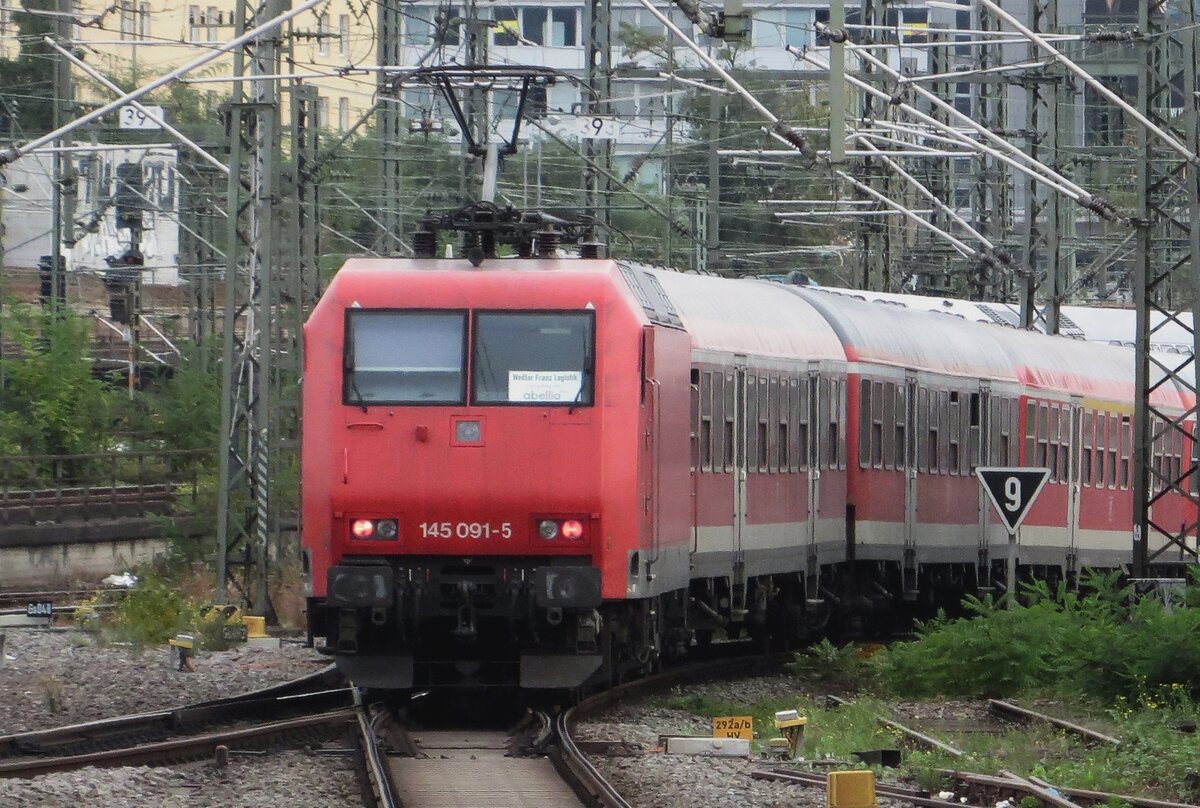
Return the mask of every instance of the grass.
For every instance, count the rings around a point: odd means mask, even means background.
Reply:
[[[879,778],[900,778],[934,791],[946,788],[946,778],[936,770],[952,769],[994,774],[1004,770],[1040,777],[1056,785],[1188,802],[1196,801],[1196,762],[1200,757],[1200,734],[1182,734],[1176,727],[1199,718],[1200,714],[1187,698],[1131,705],[1102,712],[1094,700],[1057,701],[1052,709],[1039,703],[1035,709],[1074,719],[1121,738],[1121,746],[1092,745],[1050,726],[994,724],[995,732],[938,731],[937,722],[900,721],[964,750],[963,759],[914,747],[897,732],[879,723],[877,717],[892,717],[889,698],[861,695],[847,707],[828,707],[820,691],[824,688],[797,678],[775,696],[747,703],[680,689],[654,699],[651,706],[684,712],[705,720],[724,715],[753,715],[755,731],[754,752],[765,750],[767,740],[775,735],[774,712],[793,708],[808,718],[802,754],[805,761],[829,760],[834,768],[866,768],[853,757],[854,752],[893,748],[904,749],[903,763],[899,771],[874,767]]]

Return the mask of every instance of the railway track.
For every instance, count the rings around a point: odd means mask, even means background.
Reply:
[[[0,777],[22,777],[89,766],[139,765],[193,759],[212,755],[217,746],[233,744],[250,747],[298,734],[312,735],[320,727],[345,723],[353,719],[354,692],[343,686],[333,666],[282,684],[239,695],[180,707],[50,729],[0,736]]]
[[[951,806],[993,805],[1006,799],[1015,804],[1028,796],[1054,808],[1126,804],[1138,808],[1197,808],[1196,805],[1130,795],[1067,787],[1054,784],[1034,776],[1024,777],[1010,771],[1003,771],[996,775],[938,768],[937,772],[967,792],[967,803],[934,798],[928,791],[876,785],[877,793],[924,808]],[[1046,725],[1073,736],[1090,745],[1120,746],[1120,740],[1080,724],[1019,706],[1003,700],[989,699],[986,704],[990,714],[1003,721]],[[902,734],[912,743],[960,759],[964,757],[963,751],[926,733],[881,716],[879,722]],[[753,772],[754,779],[766,779],[820,786],[824,785],[824,776],[792,769],[774,768]],[[846,705],[850,702],[835,696],[826,696],[832,704]]]
[[[365,800],[373,808],[422,808],[452,805],[487,805],[493,808],[631,808],[629,804],[589,760],[573,738],[576,723],[624,699],[637,698],[669,688],[706,679],[776,670],[790,655],[722,659],[688,665],[607,689],[554,716],[543,710],[530,710],[514,732],[468,723],[440,729],[412,729],[389,713],[368,713],[358,719],[364,728],[360,741],[366,775]]]

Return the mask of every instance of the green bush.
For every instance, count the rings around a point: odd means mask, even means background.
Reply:
[[[197,614],[194,606],[179,592],[162,580],[155,577],[140,578],[137,586],[129,590],[112,611],[110,626],[116,637],[137,647],[160,645],[195,623]]]
[[[1111,704],[1121,700],[1139,704],[1169,696],[1200,700],[1200,610],[1182,607],[1166,608],[1162,602],[1148,598],[1135,602],[1113,574],[1084,576],[1081,594],[1061,588],[1052,594],[1044,583],[1031,584],[1023,591],[1025,604],[1004,609],[990,598],[967,598],[964,604],[971,617],[952,621],[942,616],[918,627],[916,641],[891,646],[880,663],[883,681],[896,693],[903,696],[1011,697],[1019,694],[1044,692],[1070,696],[1083,695]],[[1193,583],[1182,600],[1196,599]]]
[[[844,682],[860,684],[868,666],[866,661],[860,657],[860,649],[851,642],[839,648],[827,639],[822,639],[820,642],[796,654],[794,660],[786,665],[787,669],[802,679],[813,682],[829,683],[834,682]]]

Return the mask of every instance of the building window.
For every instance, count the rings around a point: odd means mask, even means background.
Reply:
[[[199,41],[201,37],[200,33],[200,29],[203,25],[203,15],[199,6],[192,5],[188,7],[188,40],[191,42]]]
[[[324,97],[318,97],[316,123],[319,128],[325,128],[329,126],[329,111],[328,98]]]
[[[219,41],[219,35],[218,28],[222,22],[222,16],[220,11],[215,7],[209,6],[207,10],[205,21],[207,28],[207,37],[209,42],[215,42]]]
[[[796,9],[768,8],[755,11],[752,26],[752,42],[755,47],[764,47],[781,48],[787,45],[798,47],[812,45],[811,32],[813,28],[813,15],[811,9]]]
[[[338,104],[339,128],[343,132],[348,130],[350,126],[350,103],[348,97],[340,97]]]
[[[560,47],[572,47],[577,45],[578,41],[577,29],[578,25],[578,14],[576,8],[553,8],[551,14],[550,45]]]
[[[323,13],[318,16],[318,29],[317,34],[318,54],[324,56],[328,56],[330,51],[329,46],[330,26],[330,22],[328,13]]]
[[[339,32],[338,36],[339,48],[339,54],[344,57],[349,55],[350,21],[349,15],[343,14],[339,16]]]
[[[403,30],[402,43],[419,46],[428,44],[433,37],[435,9],[428,7],[411,7],[403,18]]]
[[[137,28],[138,37],[142,39],[147,39],[150,34],[150,4],[147,2],[141,2],[138,7]]]
[[[132,0],[122,0],[119,4],[119,34],[121,40],[129,40],[134,38],[135,25],[134,14],[135,7]]]
[[[500,47],[517,46],[520,29],[519,18],[517,9],[509,7],[497,7],[494,11],[493,44]]]

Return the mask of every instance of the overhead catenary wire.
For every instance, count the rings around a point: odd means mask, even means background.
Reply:
[[[847,82],[895,106],[914,118],[940,131],[974,151],[987,154],[1097,213],[1107,211],[1106,219],[1121,220],[1120,216],[1108,206],[1098,204],[1098,197],[1085,191],[1063,176],[1038,163],[988,130],[960,113],[950,105],[942,104],[955,114],[965,119],[972,129],[983,134],[985,138],[998,140],[1007,148],[1003,150],[993,148],[973,140],[955,128],[925,113],[905,101],[896,103],[892,96],[847,73],[845,77]],[[800,58],[828,69],[829,68],[811,55],[789,46],[788,50]]]
[[[318,5],[326,0],[305,0],[300,5],[264,22],[260,25],[179,67],[107,104],[103,105],[28,143],[0,151],[0,166],[10,163],[33,150],[55,140],[97,119],[174,81],[178,78],[217,59],[222,55],[252,40],[272,32],[286,21]]]
[[[173,136],[202,159],[225,174],[229,175],[229,167],[219,160],[161,117],[135,99],[129,103],[148,118]],[[43,38],[44,42],[85,73],[108,89],[119,94],[121,90],[117,85],[53,40],[48,36]]]
[[[1099,94],[1123,110],[1183,157],[1189,164],[1200,164],[1200,157],[1175,137],[1157,125],[1091,74],[1058,50],[1043,36],[1030,29],[992,0],[976,0],[982,8],[986,8],[1026,37],[1039,48],[1061,64]]]

